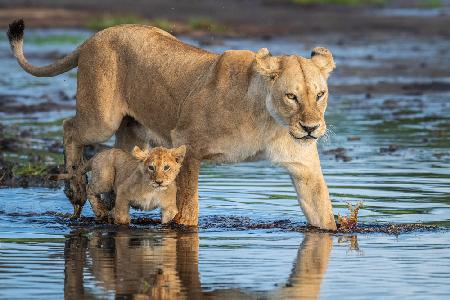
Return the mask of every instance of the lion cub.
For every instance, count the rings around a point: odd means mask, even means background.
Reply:
[[[100,195],[113,191],[116,195],[115,205],[112,211],[112,215],[116,224],[130,224],[129,207],[150,211],[160,206],[162,223],[166,223],[172,220],[177,213],[176,198],[176,186],[175,179],[179,172],[186,152],[185,145],[172,149],[160,147],[143,151],[136,145],[131,154],[119,149],[112,149],[103,151],[94,156],[81,170],[83,174],[92,169],[92,176],[87,188],[87,195],[96,216],[103,219],[108,217],[109,212],[106,205],[102,201]]]

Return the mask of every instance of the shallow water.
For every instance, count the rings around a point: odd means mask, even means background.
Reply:
[[[0,189],[0,299],[43,298],[125,298],[132,295],[149,295],[154,298],[171,299],[175,297],[205,298],[334,298],[443,298],[450,293],[448,282],[450,275],[450,152],[450,90],[449,51],[450,42],[430,39],[426,41],[402,37],[389,37],[384,40],[339,42],[332,37],[323,36],[321,41],[307,36],[299,42],[294,40],[253,41],[249,40],[230,40],[221,45],[209,46],[210,50],[270,48],[273,53],[296,53],[307,56],[312,46],[325,42],[333,50],[338,68],[331,78],[327,123],[333,132],[320,142],[322,165],[329,186],[335,213],[346,214],[346,202],[364,201],[360,221],[373,226],[386,223],[421,223],[443,226],[442,230],[415,231],[399,235],[373,234],[335,235],[297,230],[306,225],[289,178],[282,169],[272,167],[263,162],[223,166],[203,165],[200,179],[200,227],[197,233],[178,232],[155,225],[135,225],[128,229],[69,222],[64,217],[72,209],[61,190],[37,189]],[[13,101],[28,105],[51,101],[73,105],[73,100],[59,99],[60,90],[71,97],[75,92],[74,72],[51,78],[34,78],[24,73],[9,55],[6,40],[0,40],[0,70],[4,75],[0,80],[0,101]],[[50,62],[45,56],[68,52],[90,33],[77,31],[30,31],[26,35],[25,50],[33,63],[42,64]],[[51,132],[58,140],[60,128],[54,122],[73,114],[73,108],[55,111],[28,113],[0,113],[1,122],[23,128],[32,127],[35,134],[30,146],[41,150]],[[276,224],[268,229],[259,229],[245,224]],[[134,212],[132,216],[148,216],[157,219],[159,214]],[[93,216],[86,207],[83,214]]]

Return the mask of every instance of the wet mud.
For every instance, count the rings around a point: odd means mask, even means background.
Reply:
[[[130,225],[115,225],[99,221],[94,217],[83,216],[76,220],[70,220],[71,214],[52,211],[37,213],[32,212],[24,213],[15,213],[0,211],[0,215],[13,218],[26,218],[28,223],[47,225],[55,224],[68,227],[72,230],[77,229],[83,229],[88,231],[101,229],[113,232],[127,228],[131,230],[172,230],[177,232],[181,232],[214,231],[212,232],[229,231],[274,230],[284,232],[313,233],[348,234],[374,234],[379,233],[393,235],[397,235],[409,233],[448,231],[448,229],[434,225],[429,225],[417,223],[407,223],[403,224],[383,223],[376,224],[366,223],[359,223],[353,227],[344,226],[338,223],[338,231],[333,231],[323,230],[309,225],[302,222],[296,222],[289,219],[269,221],[253,219],[249,217],[226,215],[228,216],[213,215],[200,218],[198,227],[187,226],[179,225],[174,223],[162,225],[159,218],[142,217],[132,218]]]

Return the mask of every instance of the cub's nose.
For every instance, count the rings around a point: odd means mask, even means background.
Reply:
[[[164,182],[163,181],[158,179],[154,181],[156,182],[155,183],[159,185],[160,185]]]
[[[316,130],[316,129],[320,127],[320,124],[312,126],[307,126],[300,123],[300,124],[304,131],[308,133],[309,134],[310,134]]]

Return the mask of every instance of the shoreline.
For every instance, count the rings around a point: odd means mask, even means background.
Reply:
[[[375,40],[383,36],[396,35],[411,35],[422,38],[437,37],[446,38],[450,37],[450,18],[450,7],[442,7],[442,13],[437,12],[431,15],[425,13],[439,8],[422,8],[415,6],[409,8],[388,6],[384,7],[372,6],[359,6],[351,7],[320,5],[304,6],[285,1],[265,1],[248,3],[234,0],[222,4],[218,1],[200,1],[190,5],[173,1],[153,1],[153,5],[138,3],[126,6],[121,1],[98,1],[91,3],[82,0],[70,1],[63,0],[53,4],[49,1],[41,1],[30,7],[27,1],[19,0],[13,4],[0,0],[0,26],[6,28],[9,23],[16,19],[23,18],[28,28],[76,28],[85,29],[105,25],[120,23],[146,23],[162,28],[176,35],[183,35],[198,39],[239,37],[267,39],[283,37],[301,38],[314,35],[337,36],[342,39],[370,38]],[[398,10],[407,12],[409,9],[418,9],[424,13],[401,14]]]

